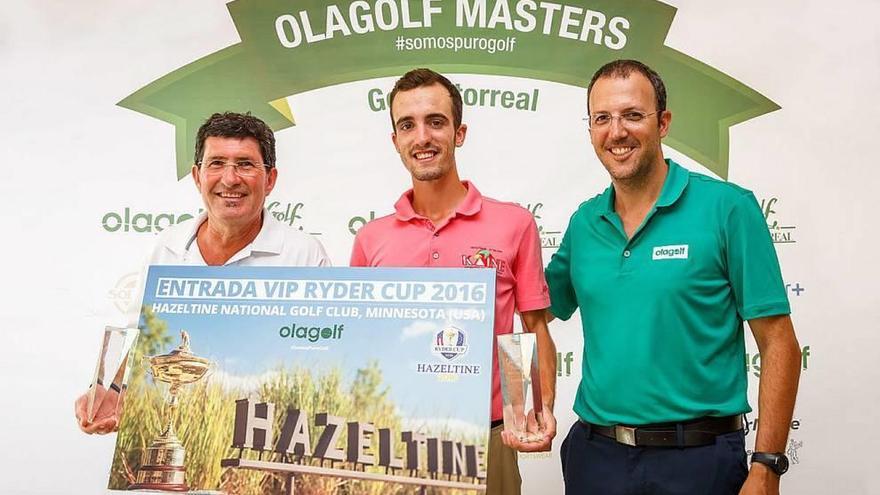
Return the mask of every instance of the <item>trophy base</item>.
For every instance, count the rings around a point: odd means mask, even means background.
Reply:
[[[128,490],[149,490],[160,491],[181,492],[185,492],[189,491],[189,487],[185,484],[181,485],[175,485],[151,483],[139,483],[128,486]]]
[[[190,490],[185,481],[185,470],[183,466],[144,466],[138,470],[136,483],[129,486],[128,490],[154,490],[174,492],[185,492]]]

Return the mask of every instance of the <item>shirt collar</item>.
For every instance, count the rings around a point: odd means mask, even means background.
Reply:
[[[262,212],[263,224],[256,238],[228,260],[227,264],[246,257],[255,252],[274,254],[280,254],[283,248],[284,237],[283,226],[264,208]],[[196,238],[198,229],[207,219],[207,212],[202,212],[188,228],[170,232],[171,236],[167,243],[167,248],[176,255],[181,256],[188,250],[198,249]]]
[[[655,204],[656,207],[665,207],[670,206],[676,202],[681,196],[688,183],[689,177],[689,172],[685,169],[670,159],[665,159],[668,166],[667,175],[661,192]]]
[[[675,203],[681,196],[688,183],[689,177],[689,172],[675,162],[670,159],[665,159],[668,168],[664,183],[659,196],[655,203],[655,207],[668,207]],[[598,212],[600,216],[604,216],[614,213],[614,189],[612,184],[601,194],[602,200],[602,207]]]
[[[466,180],[461,183],[468,189],[465,197],[456,208],[454,216],[458,215],[471,216],[479,212],[482,204],[482,196],[478,189],[469,181]],[[411,189],[402,194],[394,206],[396,211],[395,215],[397,219],[405,222],[417,218],[424,218],[417,214],[412,206],[413,190]]]

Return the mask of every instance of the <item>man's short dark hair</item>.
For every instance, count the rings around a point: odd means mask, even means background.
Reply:
[[[588,86],[588,113],[589,111],[589,97],[593,87],[597,80],[604,77],[610,77],[627,79],[634,72],[638,72],[649,80],[654,89],[657,115],[658,121],[666,109],[667,97],[665,85],[658,73],[643,63],[635,60],[624,59],[620,59],[608,63],[604,65],[595,72]]]
[[[403,75],[395,84],[389,98],[389,113],[391,117],[393,131],[396,130],[393,114],[391,110],[395,96],[401,91],[407,91],[422,87],[430,86],[435,84],[439,84],[447,90],[452,101],[452,106],[454,126],[456,129],[461,125],[462,119],[462,98],[459,90],[448,78],[430,69],[424,68],[418,68],[410,71]]]
[[[267,166],[274,169],[276,160],[275,141],[274,133],[266,123],[249,112],[245,114],[230,112],[212,114],[199,129],[197,133],[195,151],[195,163],[199,166],[203,157],[205,140],[209,137],[238,138],[238,139],[253,138],[258,142],[263,162]]]

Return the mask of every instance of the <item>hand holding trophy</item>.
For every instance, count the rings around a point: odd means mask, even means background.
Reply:
[[[504,430],[501,435],[505,444],[519,451],[542,451],[549,450],[552,439],[556,432],[556,422],[552,412],[542,400],[541,387],[536,335],[528,332],[497,335],[498,361],[502,391]]]
[[[119,416],[124,398],[124,392],[130,366],[130,355],[139,334],[138,328],[117,328],[107,326],[104,331],[101,349],[92,382],[87,392],[78,398],[75,403],[75,413],[80,429],[86,433],[106,434],[117,430],[119,425]]]

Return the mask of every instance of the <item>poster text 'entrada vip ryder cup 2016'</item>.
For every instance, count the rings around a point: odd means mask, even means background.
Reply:
[[[484,487],[489,420],[494,309],[494,270],[153,266],[147,279],[140,323],[141,332],[126,397],[109,484],[110,489],[201,490],[233,494],[286,493],[291,487],[311,493],[347,485],[346,494],[372,494],[395,490],[415,493],[425,485],[454,494]]]

